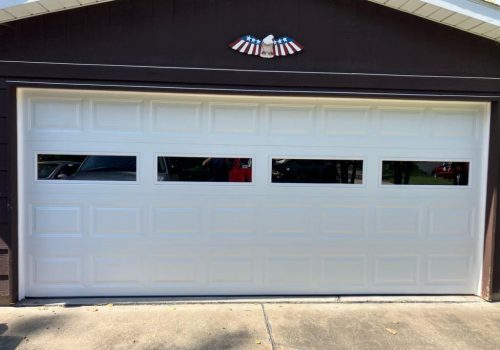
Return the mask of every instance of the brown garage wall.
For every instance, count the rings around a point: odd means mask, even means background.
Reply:
[[[181,91],[186,87],[191,92],[202,92],[205,87],[249,90],[262,95],[274,89],[300,95],[307,91],[323,96],[378,97],[405,98],[418,95],[430,98],[497,100],[500,93],[500,45],[492,41],[366,1],[338,0],[257,0],[250,2],[232,2],[225,0],[121,0],[97,5],[20,20],[0,27],[0,75],[7,83],[0,80],[0,306],[17,299],[17,168],[16,164],[15,99],[12,86],[67,87],[77,84],[85,88],[137,90],[149,85],[153,91]],[[494,153],[490,160],[498,169],[489,176],[491,194],[488,204],[491,211],[487,251],[490,267],[486,273],[488,284],[482,295],[489,298],[492,292],[500,292],[500,238],[495,244],[494,235],[500,228],[500,221],[494,218],[500,214],[500,200],[496,193],[500,175],[500,125],[495,124],[492,139]],[[307,48],[299,55],[273,60],[262,60],[235,53],[226,46],[238,36],[247,33],[262,37],[270,33],[294,37]],[[281,13],[280,22],[276,23],[276,13]],[[500,119],[498,107],[493,118]],[[490,262],[496,251],[496,262]],[[194,70],[185,67],[199,67]]]
[[[8,137],[7,114],[7,92],[4,86],[0,85],[0,304],[4,304],[10,301],[11,294],[9,277],[10,261],[9,249],[10,243],[10,232],[8,222],[7,197],[8,199],[7,147]]]

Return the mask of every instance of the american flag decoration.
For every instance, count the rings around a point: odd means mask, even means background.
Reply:
[[[265,58],[272,58],[276,56],[283,56],[292,55],[303,50],[303,46],[293,39],[289,37],[284,36],[276,40],[273,35],[267,35],[264,39],[260,40],[250,34],[237,39],[229,45],[230,48],[244,54],[258,56]]]

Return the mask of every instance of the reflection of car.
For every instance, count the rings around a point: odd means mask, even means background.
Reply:
[[[42,161],[38,163],[38,180],[50,180],[59,179],[59,180],[68,178],[76,172],[81,164],[80,162],[70,161]]]
[[[445,162],[440,165],[436,167],[432,170],[432,174],[435,178],[440,177],[446,179],[452,179],[455,185],[468,185],[469,162]]]
[[[73,180],[82,180],[105,181],[136,181],[136,157],[132,156],[106,156],[92,155],[86,157],[77,171],[68,179]]]
[[[448,179],[455,179],[458,175],[468,171],[468,163],[445,162],[440,165],[436,167],[432,170],[432,175],[435,177],[440,177]]]
[[[252,160],[249,158],[237,158],[231,160],[232,162],[229,169],[229,182],[252,182]]]
[[[452,179],[454,178],[454,172],[452,168],[452,163],[450,162],[445,162],[440,165],[436,167],[432,170],[432,176],[445,178]]]

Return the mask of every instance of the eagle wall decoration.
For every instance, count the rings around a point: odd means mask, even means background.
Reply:
[[[275,39],[273,35],[267,35],[264,39],[260,40],[250,35],[246,35],[237,39],[229,45],[230,48],[241,53],[249,55],[259,56],[263,58],[272,58],[276,56],[283,56],[292,55],[303,50],[303,46],[293,39],[285,36],[278,39]]]

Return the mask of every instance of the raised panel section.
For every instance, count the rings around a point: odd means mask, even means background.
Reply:
[[[257,220],[255,213],[256,209],[253,207],[212,207],[209,214],[210,220],[210,232],[217,234],[249,234],[254,233]]]
[[[251,283],[254,279],[254,263],[251,257],[236,257],[232,258],[215,258],[210,262],[209,269],[210,282],[217,283]]]
[[[414,110],[410,109],[380,109],[381,130],[381,134],[387,136],[402,136],[406,137],[411,136],[421,136],[423,125],[423,110],[417,109]]]
[[[31,129],[35,129],[44,130],[48,129],[55,130],[76,130],[80,129],[82,125],[81,104],[81,99],[30,99],[30,125]]]
[[[210,104],[211,126],[211,131],[215,133],[255,133],[257,130],[257,117],[258,105],[252,104]]]
[[[32,270],[33,282],[37,284],[64,285],[76,285],[82,283],[82,260],[78,257],[32,257]]]
[[[136,101],[106,101],[94,100],[92,102],[93,128],[98,131],[117,131],[134,132],[141,131],[142,127],[142,121],[141,114],[142,106],[140,102]]]
[[[295,207],[275,206],[266,208],[266,220],[265,220],[267,232],[272,234],[289,235],[306,234],[311,229],[312,221],[312,207]]]
[[[429,207],[429,213],[430,235],[445,236],[450,238],[472,236],[472,227],[473,209],[469,208],[445,207]]]
[[[189,207],[161,207],[161,208],[152,208],[152,216],[153,232],[156,234],[163,234],[167,235],[178,234],[184,235],[194,234],[199,231],[200,223],[200,215],[199,208]]]
[[[427,270],[428,282],[436,284],[444,284],[465,283],[469,282],[471,269],[470,262],[470,257],[466,256],[429,256],[427,262]]]
[[[321,208],[321,233],[328,235],[339,235],[343,236],[362,235],[366,233],[367,215],[367,208],[363,207],[354,207],[332,206],[330,207],[325,207]]]
[[[36,235],[71,236],[77,236],[81,235],[82,216],[82,211],[81,207],[71,206],[44,206],[34,205],[31,211],[32,215],[31,234]]]
[[[137,283],[144,272],[140,258],[133,256],[113,256],[109,255],[104,257],[93,257],[92,266],[92,274],[94,282],[98,284],[104,284]]]
[[[420,213],[420,209],[417,207],[383,206],[376,208],[376,234],[385,234],[394,235],[395,237],[400,236],[417,235],[419,231]]]
[[[418,269],[419,258],[416,256],[379,256],[375,258],[375,283],[380,284],[400,285],[413,284],[417,284],[418,274],[419,276]]]
[[[436,137],[466,137],[470,138],[474,136],[476,131],[476,112],[465,112],[462,110],[434,110],[434,115],[432,121],[432,134]]]
[[[100,208],[98,207],[93,209],[93,235],[140,235],[140,208]]]
[[[151,268],[152,283],[193,283],[197,281],[198,263],[194,257],[185,257],[166,256],[162,257],[154,257],[151,261],[150,270]]]
[[[279,106],[276,105],[272,106],[268,106],[268,110],[270,129],[270,134],[312,134],[314,130],[314,121],[313,117],[314,107],[292,106],[285,106],[287,105]]]
[[[279,285],[296,285],[302,287],[306,287],[310,284],[311,274],[311,266],[310,259],[305,257],[285,256],[281,257],[269,257],[266,261],[266,277],[265,279],[267,283],[273,283]]]
[[[152,102],[152,108],[153,131],[160,132],[200,132],[201,123],[200,122],[200,115],[201,103],[175,102]]]
[[[340,286],[347,285],[361,285],[365,283],[365,258],[362,256],[338,256],[334,257],[325,257],[321,259],[321,283],[331,285],[336,285]]]
[[[340,107],[338,108],[328,107],[324,109],[325,123],[324,133],[328,135],[335,135],[356,136],[367,135],[370,128],[369,117],[369,108]]]

